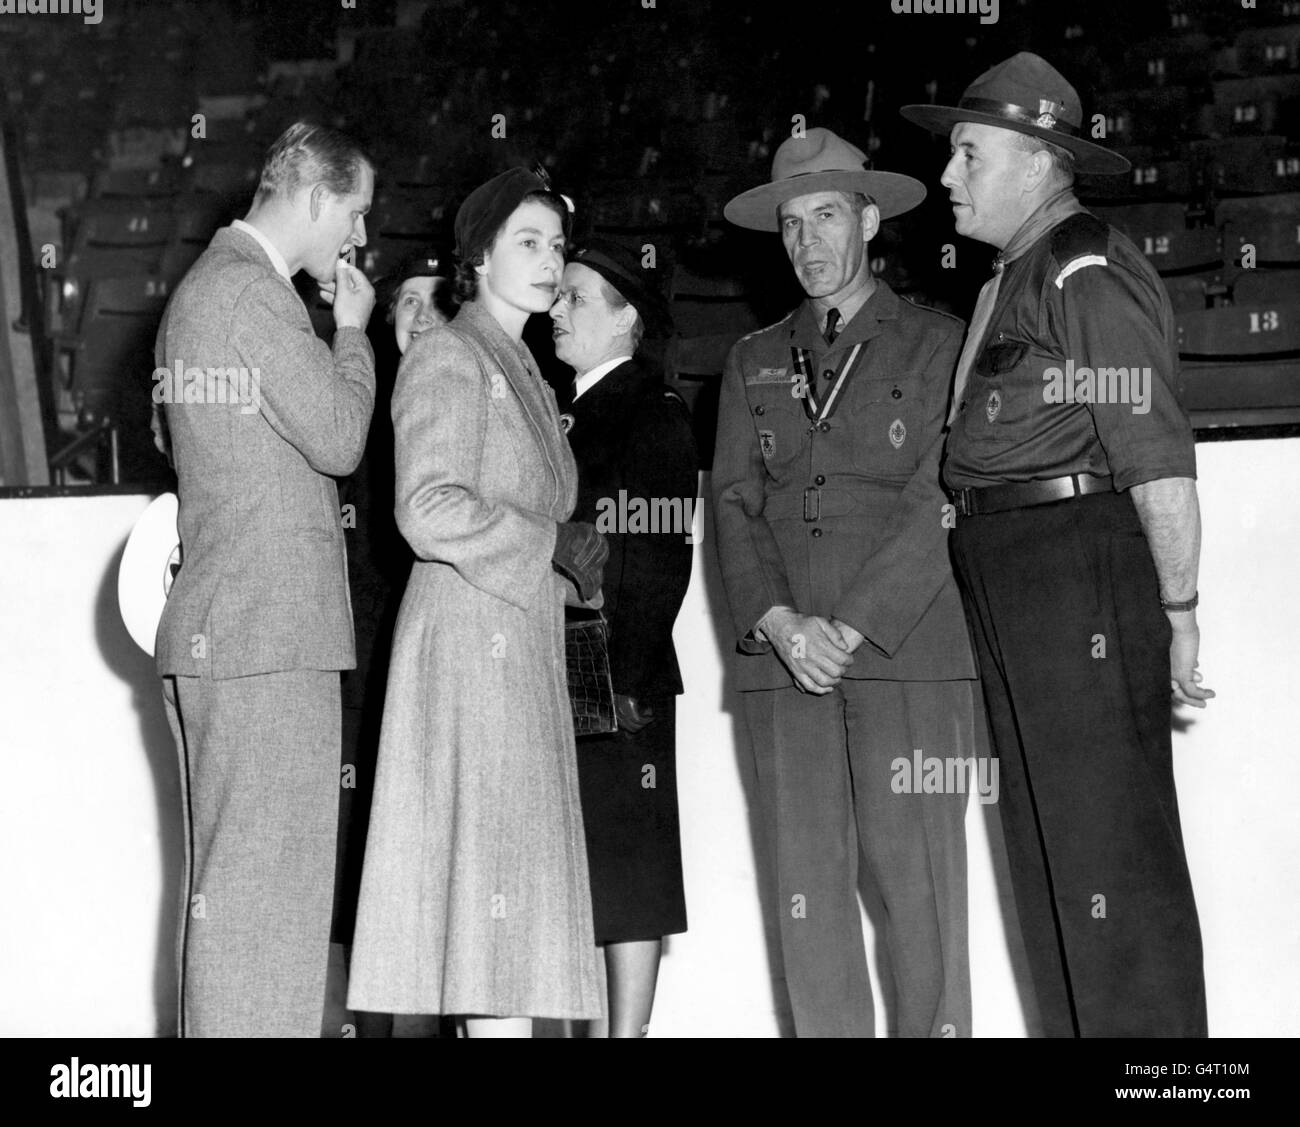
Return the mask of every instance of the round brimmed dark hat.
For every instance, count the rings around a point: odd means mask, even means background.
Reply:
[[[391,301],[406,280],[418,277],[433,277],[453,279],[455,275],[454,262],[449,254],[436,248],[427,247],[411,252],[391,271],[383,276],[376,284],[376,306],[382,308]]]
[[[965,90],[957,107],[912,104],[901,108],[902,117],[931,131],[945,135],[959,122],[977,122],[1039,137],[1074,154],[1077,171],[1094,174],[1121,173],[1131,168],[1129,160],[1081,136],[1083,116],[1078,92],[1057,70],[1035,53],[1021,52],[986,71]]]
[[[662,338],[672,335],[673,323],[667,304],[648,271],[642,266],[639,258],[628,249],[612,241],[593,237],[583,241],[571,254],[569,262],[585,266],[596,272],[636,309],[642,320],[646,335],[652,338]]]
[[[773,161],[771,182],[739,194],[724,206],[724,217],[735,225],[755,230],[774,232],[779,230],[777,208],[791,198],[827,190],[864,193],[873,199],[883,220],[903,213],[921,204],[927,191],[920,181],[906,175],[870,170],[864,153],[829,130],[817,127],[806,130],[806,135],[788,138],[778,147]]]
[[[472,257],[491,243],[497,232],[528,194],[535,192],[544,192],[554,197],[564,210],[563,230],[567,239],[573,207],[571,201],[552,189],[549,176],[540,163],[531,170],[523,167],[512,168],[492,178],[472,191],[458,209],[454,224],[457,257],[463,259]]]

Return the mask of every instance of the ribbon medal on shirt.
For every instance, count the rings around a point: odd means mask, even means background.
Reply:
[[[820,396],[817,390],[812,353],[807,349],[790,347],[796,374],[794,390],[803,403],[804,410],[812,425],[809,430],[816,429],[817,424],[829,418],[835,411],[842,397],[841,393],[851,376],[865,343],[860,341],[843,360],[830,388]]]

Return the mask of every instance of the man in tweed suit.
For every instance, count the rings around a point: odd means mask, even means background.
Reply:
[[[272,144],[248,218],[221,230],[175,291],[160,326],[155,355],[177,471],[182,562],[160,623],[156,649],[167,712],[179,753],[188,851],[179,934],[180,1030],[182,1036],[320,1036],[333,886],[341,745],[340,671],[356,664],[343,534],[334,477],[350,473],[361,458],[374,402],[374,359],[364,331],[375,296],[367,280],[340,256],[365,243],[364,219],[373,190],[373,169],[363,154],[341,133],[298,123]],[[290,277],[303,268],[332,296],[336,330],[332,350],[317,338]]]

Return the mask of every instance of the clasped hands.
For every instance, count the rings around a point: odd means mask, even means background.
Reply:
[[[764,617],[762,631],[791,675],[796,687],[805,692],[821,695],[829,693],[842,678],[853,663],[853,654],[864,640],[864,636],[852,626],[840,620],[816,615],[804,615],[789,608],[776,607]]]

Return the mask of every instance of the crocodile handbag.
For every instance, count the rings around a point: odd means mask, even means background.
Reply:
[[[565,625],[566,670],[575,736],[610,734],[617,730],[617,724],[608,649],[609,627],[603,615],[598,612],[594,617],[576,617],[570,609]]]

